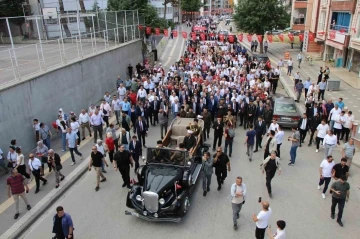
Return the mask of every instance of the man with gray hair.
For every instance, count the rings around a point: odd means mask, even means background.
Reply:
[[[246,189],[247,191],[246,186],[243,182],[242,184],[242,177],[238,176],[236,179],[236,181],[231,187],[231,196],[230,194],[231,199],[233,214],[233,227],[236,231],[237,227],[237,221],[239,218],[239,214],[242,208],[242,205],[245,203]]]

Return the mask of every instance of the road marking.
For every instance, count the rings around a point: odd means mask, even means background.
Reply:
[[[174,46],[172,50],[169,55],[170,56],[170,55],[172,56],[175,50],[178,43],[179,38],[181,37],[179,33],[180,33],[180,27],[178,31],[178,36],[176,40],[174,45],[175,47]],[[171,59],[171,58],[172,57],[168,57],[168,60],[163,64],[166,66],[170,63]]]
[[[0,214],[1,214],[11,206],[14,202],[13,197],[10,197],[4,202],[0,205]],[[69,159],[71,159],[71,156],[69,151],[67,151],[61,158],[61,162],[62,164],[68,160]],[[83,143],[77,148],[80,149],[88,143],[89,143],[90,140],[93,140],[93,137],[88,137],[90,138],[86,138],[84,141],[80,141]],[[36,183],[34,178],[29,185],[28,183],[29,191],[30,194],[30,190],[36,186]],[[48,169],[44,171],[45,175],[42,177],[46,178],[50,173],[49,174],[49,169]],[[81,162],[83,161],[82,159]],[[113,119],[114,121],[114,118]]]

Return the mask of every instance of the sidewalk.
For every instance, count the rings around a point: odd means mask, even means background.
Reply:
[[[353,74],[342,68],[336,68],[332,67],[330,70],[330,79],[340,81],[340,91],[326,91],[324,96],[325,100],[331,98],[335,103],[339,97],[342,97],[345,104],[353,112],[356,121],[360,111],[360,90],[353,87],[343,80],[343,78],[347,78],[347,75],[352,75],[351,81],[348,79],[349,82],[355,80]],[[271,43],[269,46],[269,50],[267,54],[271,61],[273,67],[277,66],[277,62],[281,59],[284,59],[284,52],[287,51],[289,52],[294,61],[294,65],[293,74],[299,71],[302,79],[307,79],[309,76],[312,81],[316,83],[320,66],[325,66],[324,62],[316,61],[314,62],[313,66],[308,65],[304,59],[299,69],[297,64],[296,57],[299,52],[299,48],[290,49],[290,44],[276,43]],[[283,85],[286,91],[289,96],[295,98],[293,77],[289,77],[287,74],[287,69],[285,65],[281,71],[280,81]],[[303,93],[297,106],[299,113],[305,113],[305,102],[304,95]],[[351,163],[360,168],[360,155],[357,153]],[[240,43],[250,51],[250,45],[246,40]],[[357,147],[360,148],[360,141],[355,140]],[[336,147],[340,150],[340,146]],[[340,74],[342,78],[340,78]]]

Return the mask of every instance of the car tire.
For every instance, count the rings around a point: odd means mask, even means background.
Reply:
[[[181,206],[179,210],[179,213],[178,213],[180,217],[183,217],[187,212],[190,206],[190,202],[189,195],[186,195],[181,202]]]

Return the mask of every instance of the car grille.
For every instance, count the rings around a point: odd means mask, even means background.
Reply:
[[[158,211],[159,202],[158,198],[158,194],[153,192],[148,191],[144,191],[146,192],[143,192],[144,203],[145,207],[149,212],[153,213]]]

